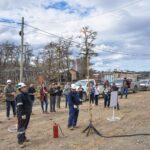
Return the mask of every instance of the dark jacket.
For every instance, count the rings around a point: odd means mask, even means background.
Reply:
[[[118,87],[114,85],[111,87],[111,91],[118,91]]]
[[[79,98],[78,93],[76,92],[71,91],[68,96],[68,102],[69,106],[73,106],[76,105],[77,106],[81,104],[81,102]]]
[[[32,99],[31,101],[30,97],[28,93],[25,93],[21,92],[21,93],[17,95],[16,99],[17,113],[17,117],[22,117],[24,115],[31,114],[32,110]]]
[[[50,88],[49,92],[50,94],[50,96],[56,96],[57,95],[57,91],[59,91],[55,88]]]
[[[35,96],[33,95],[32,94],[34,94],[36,91],[34,87],[31,87],[28,89],[28,92],[32,101],[34,101],[35,98]],[[30,94],[31,94],[31,95]]]
[[[58,86],[57,89],[57,91],[56,95],[58,96],[62,96],[62,92],[63,92],[61,88],[61,87]]]

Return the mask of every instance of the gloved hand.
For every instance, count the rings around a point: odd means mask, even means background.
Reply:
[[[22,118],[24,121],[26,119],[26,115],[23,115]]]
[[[78,106],[76,105],[74,105],[74,108],[78,108]]]

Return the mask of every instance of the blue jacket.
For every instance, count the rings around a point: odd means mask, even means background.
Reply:
[[[76,92],[70,91],[69,95],[68,96],[68,102],[69,106],[80,105],[81,104],[78,93]]]

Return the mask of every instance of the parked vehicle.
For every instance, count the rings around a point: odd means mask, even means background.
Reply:
[[[128,90],[134,93],[136,93],[138,91],[139,87],[139,82],[131,79],[127,79],[129,83],[129,87]],[[121,92],[121,88],[123,85],[123,80],[125,79],[117,79],[114,81],[116,85],[119,89],[119,95]]]
[[[146,90],[144,91],[150,90],[150,79],[143,79],[145,80],[140,80],[139,82],[140,86],[139,89],[142,90]]]
[[[88,98],[88,80],[86,79],[84,80],[80,80],[75,83],[76,87],[76,89],[78,89],[80,85],[81,85],[84,90],[83,97],[83,101],[87,100]],[[92,85],[93,83],[94,88],[96,85],[96,81],[93,79],[89,79],[89,81]],[[101,85],[99,85],[100,94],[103,94],[103,86]]]

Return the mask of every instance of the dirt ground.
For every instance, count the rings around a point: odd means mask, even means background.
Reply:
[[[32,141],[26,144],[25,150],[150,150],[150,136],[138,135],[140,136],[130,136],[115,138],[106,138],[99,136],[95,134],[91,134],[87,137],[82,131],[85,129],[88,124],[88,102],[85,102],[80,108],[80,113],[78,122],[79,128],[71,131],[67,128],[68,110],[64,108],[64,103],[62,103],[62,108],[55,113],[46,114],[42,114],[41,110],[39,105],[35,106],[33,110],[34,115],[32,115],[29,127],[27,131],[27,137]],[[101,134],[106,136],[121,135],[131,135],[148,133],[150,134],[150,92],[139,92],[135,94],[130,94],[128,99],[120,99],[120,110],[115,112],[115,115],[121,118],[121,120],[115,122],[111,122],[106,119],[112,116],[112,109],[103,108],[103,99],[99,99],[99,106],[93,106],[93,123],[96,128]],[[16,124],[16,119],[12,118],[9,122],[5,117],[5,111],[1,109],[0,114],[0,150],[15,150],[19,149],[17,143],[16,137],[16,133],[12,133],[7,130],[9,126]],[[52,132],[53,121],[59,123],[65,135],[64,137],[60,133],[60,138],[54,140]]]

